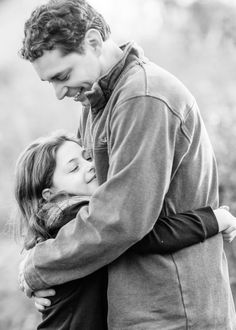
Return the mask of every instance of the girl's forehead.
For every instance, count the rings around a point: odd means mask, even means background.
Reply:
[[[57,154],[57,158],[62,158],[74,156],[78,156],[79,157],[82,153],[82,149],[80,145],[73,141],[65,141],[58,149]]]

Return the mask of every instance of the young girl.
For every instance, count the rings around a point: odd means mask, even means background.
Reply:
[[[21,231],[24,235],[24,246],[27,251],[44,240],[51,239],[60,234],[60,228],[70,221],[77,222],[76,215],[80,208],[89,203],[89,198],[98,187],[94,166],[83,157],[83,150],[76,139],[66,134],[55,133],[50,136],[37,140],[29,145],[19,158],[16,168],[16,175],[15,194],[19,209],[21,222]],[[88,276],[54,287],[56,294],[51,300],[51,305],[44,308],[42,312],[43,320],[38,329],[101,330],[107,329],[106,319],[107,307],[106,291],[107,285],[107,271],[105,267]],[[201,209],[159,218],[152,231],[143,240],[131,247],[134,253],[171,253],[193,244],[201,242],[223,230],[225,240],[232,240],[235,234],[235,219],[230,213],[223,209],[213,211],[209,206]],[[68,240],[71,234],[68,230]]]

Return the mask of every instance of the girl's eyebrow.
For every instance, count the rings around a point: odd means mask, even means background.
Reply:
[[[68,161],[69,164],[77,161],[77,158],[73,158]]]

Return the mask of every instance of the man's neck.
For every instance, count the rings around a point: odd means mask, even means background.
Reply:
[[[109,38],[109,39],[105,41],[103,45],[102,60],[103,66],[102,75],[104,75],[109,72],[112,67],[117,63],[119,62],[123,55],[123,52],[119,47],[113,40]]]

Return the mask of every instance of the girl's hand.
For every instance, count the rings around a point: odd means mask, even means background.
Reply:
[[[219,228],[219,232],[222,232],[223,239],[228,242],[232,242],[236,235],[236,217],[233,216],[229,211],[229,207],[227,206],[223,206],[213,211],[215,212],[214,213],[218,223]]]
[[[230,243],[232,242],[236,235],[236,229],[232,227],[229,227],[229,228],[223,231],[222,234],[224,240]]]
[[[42,312],[45,308],[45,307],[49,307],[51,304],[50,298],[49,300],[48,297],[53,296],[56,294],[55,290],[51,289],[46,289],[44,290],[39,290],[34,292],[33,297],[34,295],[35,307],[36,307],[38,311]]]

